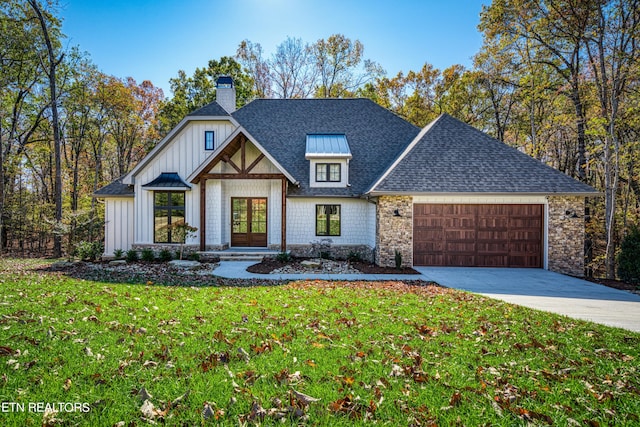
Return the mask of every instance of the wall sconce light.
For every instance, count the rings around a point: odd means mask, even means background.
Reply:
[[[393,216],[396,217],[400,217],[402,216],[399,211],[399,209],[395,209],[393,213]]]
[[[565,211],[565,216],[569,218],[579,218],[579,217],[575,211],[575,210],[570,209]]]

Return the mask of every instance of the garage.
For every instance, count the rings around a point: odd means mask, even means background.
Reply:
[[[414,265],[423,266],[510,267],[535,268],[543,268],[543,205],[539,204],[414,204],[413,257]]]

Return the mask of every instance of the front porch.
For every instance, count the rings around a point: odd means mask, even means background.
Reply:
[[[229,247],[249,247],[277,253],[286,250],[286,200],[287,186],[292,179],[255,141],[251,140],[239,129],[213,152],[209,159],[189,177],[189,181],[199,186],[199,250],[208,253],[212,251],[224,252]]]

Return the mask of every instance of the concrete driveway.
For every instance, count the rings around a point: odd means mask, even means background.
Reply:
[[[444,286],[469,291],[523,306],[564,315],[571,317],[640,332],[640,296],[549,271],[540,269],[459,268],[455,267],[413,267],[425,277]]]

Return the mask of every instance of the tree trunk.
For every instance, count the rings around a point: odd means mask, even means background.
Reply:
[[[42,30],[47,49],[49,64],[48,77],[51,102],[53,135],[54,139],[55,175],[54,195],[55,201],[55,219],[59,224],[62,220],[62,188],[61,143],[57,103],[56,80],[56,68],[63,58],[63,54],[56,60],[53,46],[50,39],[47,24],[37,0],[28,0],[30,4],[37,16]],[[57,234],[54,237],[54,251],[53,256],[57,258],[62,256],[61,236]]]

